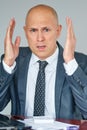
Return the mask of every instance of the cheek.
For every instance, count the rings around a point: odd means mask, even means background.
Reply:
[[[33,47],[34,45],[35,47],[36,39],[34,36],[28,35],[27,35],[27,39],[29,46]]]
[[[27,33],[27,37],[28,41],[33,39],[33,36],[28,34]]]
[[[47,45],[50,50],[52,50],[56,48],[56,45],[57,37],[54,33],[54,35],[51,35],[48,39],[47,43],[49,44]]]
[[[50,35],[50,36],[46,38],[47,40],[54,43],[55,41],[56,43],[57,37],[54,33],[54,35]]]
[[[36,52],[37,50],[37,49],[34,43],[30,41],[29,43],[28,41],[28,44],[29,48],[33,51],[31,52]]]
[[[57,39],[58,35],[57,32],[53,31],[49,36],[50,39],[55,39],[53,40]]]

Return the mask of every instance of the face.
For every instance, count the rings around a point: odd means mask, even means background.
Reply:
[[[26,36],[26,37],[28,41],[29,46],[33,53],[39,57],[39,58],[43,60],[44,59],[45,59],[50,56],[55,52],[57,45],[56,46],[56,41],[60,34],[61,28],[61,26],[57,24],[57,20],[55,18],[52,14],[53,13],[51,13],[47,11],[40,11],[42,10],[38,11],[35,10],[31,12],[27,18],[26,24],[24,28]]]

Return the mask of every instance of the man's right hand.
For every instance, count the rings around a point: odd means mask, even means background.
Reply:
[[[8,66],[12,66],[13,65],[15,60],[17,57],[19,53],[20,38],[21,37],[17,36],[14,43],[12,43],[12,39],[15,26],[15,19],[13,19],[15,18],[11,19],[8,27],[7,30],[4,43],[4,50],[5,56],[4,57],[4,61]]]

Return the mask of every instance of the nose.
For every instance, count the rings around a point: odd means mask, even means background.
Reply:
[[[40,30],[39,29],[37,36],[37,40],[39,41],[43,41],[44,40],[44,36],[42,31]]]

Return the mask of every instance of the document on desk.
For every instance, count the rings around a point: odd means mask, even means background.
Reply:
[[[27,119],[23,119],[25,120],[21,122],[25,123],[26,126],[30,126],[33,128],[31,129],[40,130],[79,130],[79,125],[74,125],[70,124],[57,121],[56,121],[53,119],[49,117],[34,117]]]

